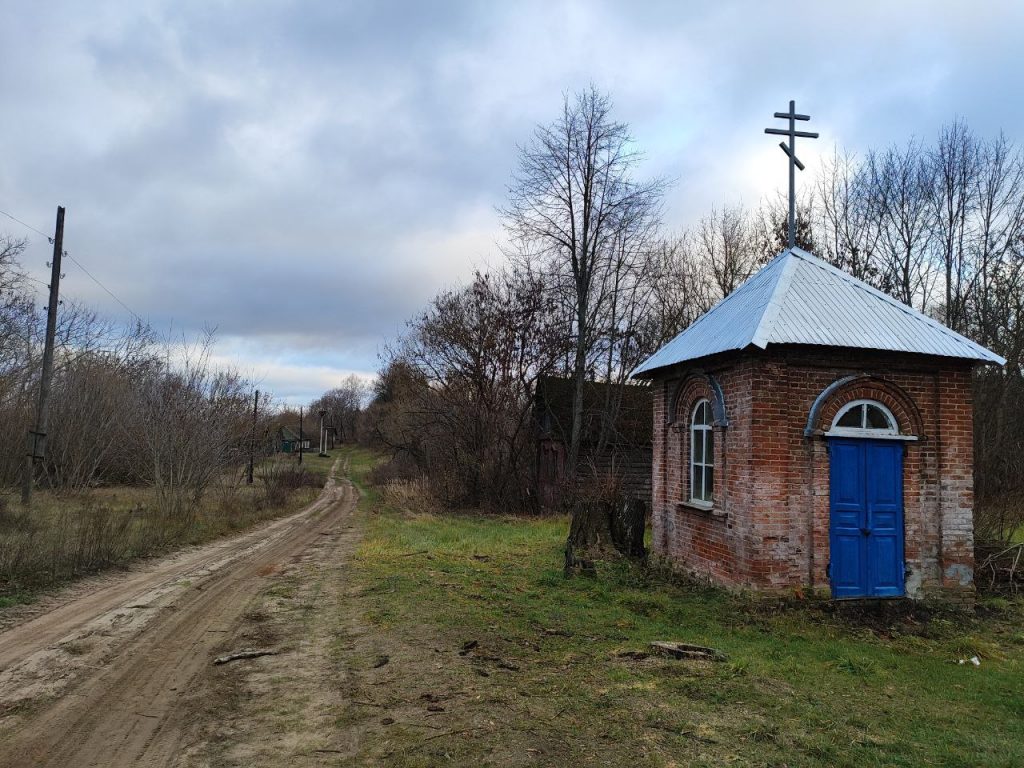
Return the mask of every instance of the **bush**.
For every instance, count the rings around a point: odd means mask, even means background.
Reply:
[[[276,461],[268,461],[258,474],[259,479],[263,484],[266,503],[271,506],[279,506],[283,504],[291,492],[304,487],[322,487],[321,479],[307,472],[302,467],[294,466],[288,463]]]
[[[152,526],[141,510],[116,510],[87,501],[77,508],[63,507],[46,520],[23,516],[14,523],[8,523],[0,535],[0,582],[16,588],[42,586],[125,561],[141,550],[146,550],[150,541],[162,537],[159,526]]]
[[[374,466],[370,473],[370,480],[375,486],[386,486],[393,482],[414,481],[419,479],[422,474],[413,458],[406,453],[399,453],[386,462],[380,463]]]
[[[1017,535],[1024,527],[1024,493],[1006,493],[1002,495],[977,499],[974,512],[975,538],[979,544],[1007,543],[1016,539]]]

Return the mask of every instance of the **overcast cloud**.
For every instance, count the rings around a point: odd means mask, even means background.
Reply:
[[[792,97],[823,137],[800,155],[810,168],[836,144],[855,151],[934,134],[942,123],[961,116],[979,133],[1021,139],[1024,5],[1018,2],[698,3],[668,2],[234,2],[155,0],[30,3],[1,2],[3,124],[0,207],[47,232],[57,204],[67,205],[66,248],[130,307],[160,329],[193,332],[207,324],[219,328],[219,357],[253,374],[279,397],[304,402],[350,372],[373,372],[378,348],[439,289],[465,278],[473,267],[496,261],[501,231],[497,215],[521,143],[558,112],[563,93],[593,84],[613,95],[616,117],[629,123],[646,157],[644,172],[675,179],[667,201],[667,226],[681,228],[717,204],[756,203],[786,181],[783,156],[762,130]],[[114,318],[128,313],[72,264],[62,289]],[[45,278],[46,242],[0,216],[0,232],[32,236],[25,265]]]

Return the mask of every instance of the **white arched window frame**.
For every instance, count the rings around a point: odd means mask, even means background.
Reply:
[[[902,435],[899,431],[898,423],[890,409],[878,401],[863,399],[859,399],[850,402],[843,406],[836,415],[826,436],[855,437],[880,439],[917,440],[916,436]]]
[[[712,505],[714,485],[714,441],[712,408],[709,400],[703,399],[696,404],[691,415],[690,430],[690,502],[697,505],[709,507]]]

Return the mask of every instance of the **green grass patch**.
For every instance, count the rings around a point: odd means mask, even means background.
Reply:
[[[732,765],[843,766],[1008,766],[1024,764],[1024,670],[1021,665],[1023,604],[1018,599],[983,605],[977,617],[938,609],[872,622],[836,614],[829,603],[788,603],[743,596],[693,584],[624,562],[602,564],[597,578],[563,579],[561,568],[566,518],[442,516],[391,511],[367,481],[374,458],[365,452],[348,451],[352,477],[362,489],[366,534],[353,564],[364,621],[377,632],[415,645],[421,637],[434,637],[448,652],[437,679],[474,691],[482,669],[487,688],[464,701],[466,725],[427,743],[417,732],[388,737],[407,747],[388,754],[390,765],[430,765],[446,756],[456,764],[580,764],[613,766]],[[653,640],[674,640],[716,647],[729,656],[724,663],[629,657],[628,652],[645,652]],[[492,753],[499,742],[518,752],[496,759]],[[461,657],[455,650],[473,640],[480,645]],[[981,667],[955,662],[979,654]]]
[[[302,467],[308,472],[325,480],[329,474],[330,470],[339,454],[338,450],[328,452],[328,456],[321,456],[315,451],[304,452],[303,456]],[[297,453],[286,458],[297,464]]]

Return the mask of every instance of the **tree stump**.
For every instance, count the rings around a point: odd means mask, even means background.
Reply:
[[[644,535],[646,516],[646,506],[643,501],[636,499],[619,499],[614,502],[599,500],[580,500],[574,505],[570,530],[565,549],[564,576],[569,577],[577,572],[590,576],[596,575],[595,560],[603,557],[620,555],[634,559],[645,559]]]

